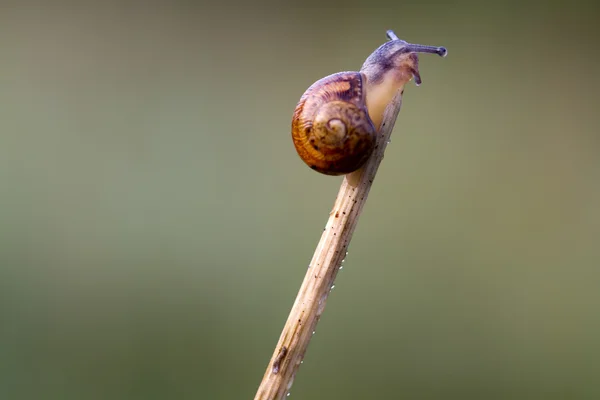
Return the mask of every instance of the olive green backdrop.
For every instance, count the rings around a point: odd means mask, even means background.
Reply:
[[[252,399],[261,379],[329,213],[341,180],[313,172],[298,159],[290,138],[290,116],[302,92],[318,78],[342,70],[356,70],[392,29],[407,41],[448,47],[448,58],[421,55],[422,87],[409,84],[396,128],[330,300],[290,394],[293,399],[600,399],[600,161],[598,7],[594,2],[399,2],[196,3],[192,2],[40,3],[0,2],[0,399]]]

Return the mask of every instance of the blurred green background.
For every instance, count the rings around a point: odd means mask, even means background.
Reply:
[[[600,399],[600,238],[599,7],[597,2],[351,1],[340,2],[262,3],[128,2],[34,3],[2,1],[0,8],[0,399],[253,399],[329,213],[342,178],[313,173],[297,157],[290,138],[291,114],[302,92],[316,80],[335,71],[356,70],[392,29],[406,41],[448,47],[448,58],[421,55],[422,86],[408,85],[397,126],[330,300],[290,394],[294,399]]]

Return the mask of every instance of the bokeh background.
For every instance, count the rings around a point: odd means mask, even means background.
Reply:
[[[0,2],[0,399],[253,399],[333,203],[342,178],[317,175],[298,159],[289,136],[291,114],[303,90],[320,77],[342,70],[357,70],[368,55],[385,40],[386,28],[411,42],[448,47],[448,58],[421,55],[422,86],[408,85],[400,118],[331,297],[291,392],[292,399],[600,399],[600,236],[599,9],[598,2],[352,1],[339,2],[56,2]]]

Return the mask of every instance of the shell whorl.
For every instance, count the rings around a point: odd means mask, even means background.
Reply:
[[[326,77],[316,82],[308,88],[301,98],[295,110],[292,122],[292,135],[294,144],[298,153],[304,162],[316,171],[329,175],[340,175],[349,173],[361,167],[372,153],[375,140],[376,130],[370,118],[365,105],[365,96],[363,83],[364,77],[360,72],[341,72]]]

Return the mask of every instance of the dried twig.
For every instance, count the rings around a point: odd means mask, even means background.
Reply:
[[[323,310],[339,269],[344,258],[353,233],[382,159],[401,106],[402,95],[399,91],[386,109],[374,152],[364,166],[356,172],[345,176],[324,231],[318,244],[308,270],[256,395],[254,400],[277,400],[285,398],[291,388],[295,376]],[[388,31],[388,36],[391,40],[397,38],[393,32]]]

